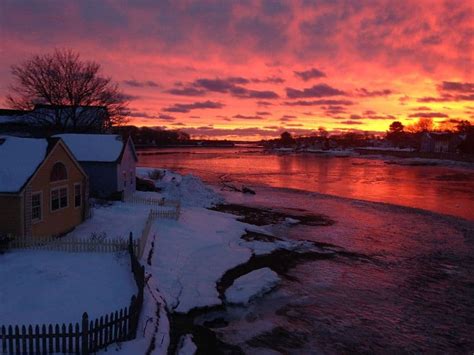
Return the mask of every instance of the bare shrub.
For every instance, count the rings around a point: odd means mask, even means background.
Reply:
[[[153,180],[160,180],[164,177],[165,173],[165,171],[159,169],[155,169],[153,170],[148,172],[148,177]]]

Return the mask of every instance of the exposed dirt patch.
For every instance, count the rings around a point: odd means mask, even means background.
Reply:
[[[168,349],[168,354],[172,355],[176,354],[177,349],[181,336],[192,333],[194,342],[198,348],[196,354],[201,354],[205,355],[210,354],[226,354],[237,355],[244,354],[240,347],[228,344],[218,339],[214,331],[204,326],[194,324],[194,319],[200,314],[206,313],[210,309],[203,308],[205,309],[194,310],[186,314],[178,313],[169,314],[170,325],[171,329],[170,340],[170,345]]]
[[[212,210],[241,216],[238,221],[259,226],[284,223],[287,218],[297,219],[302,225],[313,226],[326,226],[333,225],[335,222],[327,216],[320,214],[321,215],[303,214],[290,214],[274,210],[240,205],[236,204],[221,204],[210,208]]]
[[[252,241],[271,242],[282,241],[283,239],[273,236],[261,233],[246,230],[246,233],[241,237],[243,240],[251,242]]]
[[[269,254],[252,256],[246,263],[239,265],[227,271],[217,283],[216,287],[222,299],[224,299],[224,293],[233,283],[236,279],[253,271],[262,268],[268,267],[280,275],[289,279],[292,279],[287,273],[289,269],[293,268],[302,262],[315,260],[328,259],[332,258],[337,254],[333,253],[329,253],[313,251],[304,252],[304,253],[282,249],[279,249]]]

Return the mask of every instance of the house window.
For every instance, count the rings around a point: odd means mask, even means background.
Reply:
[[[54,164],[54,165],[51,172],[50,179],[51,182],[66,180],[67,178],[67,171],[65,165],[59,162],[58,162]]]
[[[127,172],[123,171],[123,177],[124,187],[128,186],[127,185],[127,178],[126,173]]]
[[[134,181],[134,179],[133,170],[130,170],[130,184],[133,185]]]
[[[68,205],[68,192],[67,187],[62,187],[55,189],[51,190],[51,210],[54,211],[59,209],[66,208]]]
[[[82,184],[75,184],[74,187],[74,206],[76,207],[80,207],[82,203],[81,185]]]
[[[32,201],[31,205],[32,209],[32,220],[33,222],[40,221],[42,218],[42,205],[41,196],[42,196],[41,192],[37,193],[33,193],[32,196]]]

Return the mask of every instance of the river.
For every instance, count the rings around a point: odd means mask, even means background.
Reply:
[[[317,154],[268,154],[255,147],[235,148],[170,148],[145,151],[154,155],[140,155],[140,165],[150,167],[165,167],[181,173],[194,173],[212,185],[218,183],[221,176],[226,175],[228,179],[246,184],[298,189],[304,191],[317,192],[332,195],[419,208],[439,213],[452,215],[474,220],[474,169],[456,168],[449,168],[441,166],[404,166],[393,164],[386,164],[384,160],[347,157],[322,156]]]
[[[382,159],[343,158],[306,154],[278,155],[248,148],[179,148],[156,150],[157,154],[140,156],[140,166],[163,167],[183,173],[194,173],[217,187],[223,177],[237,185],[244,184],[256,189],[256,196],[226,192],[228,202],[325,215],[336,221],[335,225],[320,227],[300,226],[274,229],[274,234],[289,238],[333,244],[349,252],[344,256],[329,260],[320,260],[303,263],[291,270],[275,291],[245,307],[232,307],[204,316],[200,322],[218,317],[224,320],[222,325],[214,329],[223,341],[240,346],[248,354],[413,353],[472,353],[474,346],[474,235],[474,171],[466,168],[437,166],[404,166],[384,163]]]

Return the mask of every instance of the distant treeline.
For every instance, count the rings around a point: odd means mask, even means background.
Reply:
[[[184,146],[221,146],[225,147],[234,145],[232,142],[224,140],[192,140],[189,134],[180,130],[170,130],[152,127],[138,127],[129,125],[131,126],[121,126],[113,128],[113,133],[119,134],[125,137],[132,137],[133,140],[136,146],[141,147],[150,147],[177,146],[175,145]]]
[[[190,135],[180,130],[167,130],[156,128],[130,126],[119,126],[113,128],[113,133],[120,134],[125,137],[131,137],[136,145],[161,146],[172,145],[190,141]]]

